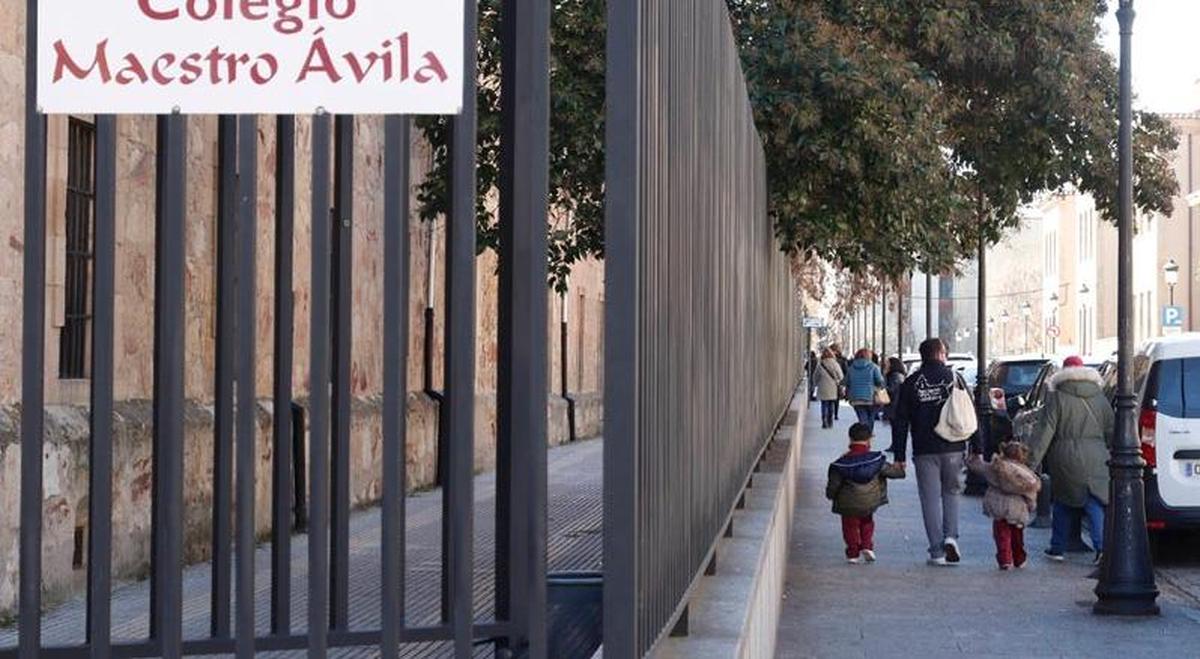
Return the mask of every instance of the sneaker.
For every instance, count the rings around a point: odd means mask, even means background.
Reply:
[[[956,538],[947,538],[944,543],[944,547],[946,554],[946,560],[948,563],[955,564],[960,562],[961,556]]]
[[[1054,561],[1059,562],[1065,561],[1065,554],[1061,552],[1048,548],[1044,552],[1047,558]]]
[[[862,562],[861,558],[856,556],[857,557],[853,557],[847,558],[847,562],[850,564],[855,565],[859,564]]]
[[[1003,564],[999,565],[999,570],[1004,571],[1008,571],[1013,569],[1015,567],[1011,564]]]
[[[862,558],[868,563],[874,563],[877,559],[875,551],[867,548],[862,551]]]
[[[1094,557],[1092,565],[1097,567],[1101,566],[1103,562],[1104,556],[1103,552],[1097,552]]]
[[[1022,569],[1026,567],[1028,562],[1028,558],[1014,563],[1013,567],[1016,569]]]
[[[940,567],[949,567],[954,565],[947,561],[946,557],[941,557],[931,558],[927,560],[927,565],[931,566]]]

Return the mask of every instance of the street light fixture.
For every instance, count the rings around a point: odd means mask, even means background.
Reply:
[[[1163,269],[1165,281],[1169,289],[1169,302],[1171,306],[1175,305],[1174,295],[1176,286],[1179,281],[1180,266],[1173,258],[1169,258]]]
[[[1095,592],[1098,599],[1093,608],[1093,613],[1105,615],[1156,615],[1161,612],[1156,602],[1158,595],[1150,553],[1145,511],[1144,468],[1135,419],[1139,405],[1133,391],[1133,302],[1132,287],[1134,202],[1133,197],[1132,28],[1135,14],[1132,0],[1120,0],[1117,16],[1120,27],[1120,93],[1118,149],[1119,154],[1118,279],[1118,383],[1116,399],[1116,429],[1109,464],[1111,477],[1110,503],[1106,517],[1105,551]]]
[[[1030,336],[1029,331],[1029,322],[1032,315],[1032,306],[1027,300],[1021,307],[1021,313],[1023,317],[1025,326],[1025,341],[1024,352],[1029,353],[1029,340]]]
[[[1057,317],[1060,298],[1057,292],[1052,292],[1049,298],[1051,305],[1051,326],[1048,331],[1051,347],[1050,353],[1055,354],[1057,350],[1057,336],[1058,330],[1057,326],[1058,322]]]
[[[1000,322],[1001,320],[1001,335],[1002,351],[1004,354],[1008,354],[1007,345],[1007,328],[1008,324],[1012,317],[1007,309],[1002,312]]]

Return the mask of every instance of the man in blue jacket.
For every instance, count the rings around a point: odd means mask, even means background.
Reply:
[[[908,377],[901,387],[895,406],[893,424],[893,442],[895,462],[902,465],[906,462],[908,438],[911,431],[913,456],[925,529],[929,543],[929,564],[938,566],[957,565],[961,559],[958,541],[958,522],[966,442],[949,442],[935,432],[943,407],[949,398],[956,382],[956,376],[946,364],[947,348],[940,339],[932,338],[923,342],[920,347],[922,362],[920,369]]]

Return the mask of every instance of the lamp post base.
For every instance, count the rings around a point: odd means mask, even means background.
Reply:
[[[1101,595],[1101,599],[1093,605],[1093,613],[1097,615],[1127,617],[1148,617],[1160,615],[1161,610],[1156,601],[1159,592],[1155,590],[1151,593],[1137,592],[1119,593],[1111,592],[1106,595]]]

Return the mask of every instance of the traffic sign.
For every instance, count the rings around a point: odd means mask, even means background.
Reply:
[[[816,317],[805,317],[803,320],[803,327],[807,329],[820,329],[826,327],[824,319]]]
[[[1183,329],[1185,318],[1185,311],[1183,307],[1179,306],[1164,306],[1162,312],[1162,325],[1164,329]]]

